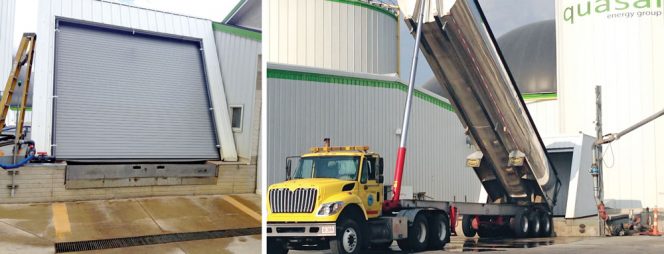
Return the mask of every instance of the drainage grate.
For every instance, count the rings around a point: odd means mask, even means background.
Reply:
[[[188,241],[221,238],[226,238],[261,234],[261,227],[256,227],[254,228],[246,228],[222,230],[195,232],[154,235],[120,238],[96,240],[69,242],[55,243],[55,249],[56,253],[97,250],[103,249],[118,248],[137,246],[159,244]]]

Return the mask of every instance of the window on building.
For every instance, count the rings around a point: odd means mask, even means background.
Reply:
[[[243,107],[244,106],[238,105],[233,105],[235,106],[230,106],[231,112],[231,122],[232,128],[234,132],[241,132],[242,130]]]

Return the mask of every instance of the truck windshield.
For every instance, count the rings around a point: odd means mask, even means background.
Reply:
[[[356,156],[330,156],[328,157],[309,157],[301,158],[299,165],[293,176],[294,179],[311,178],[332,178],[344,180],[355,180],[357,179],[360,157]]]

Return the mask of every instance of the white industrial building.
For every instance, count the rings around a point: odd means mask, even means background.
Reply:
[[[560,105],[560,132],[566,134],[582,132],[595,135],[595,86],[602,86],[602,116],[604,133],[618,132],[631,125],[664,108],[664,101],[660,98],[664,93],[664,24],[662,4],[658,1],[629,1],[625,9],[622,5],[598,6],[594,1],[578,0],[556,1],[557,60],[558,94]],[[607,206],[623,208],[664,206],[664,156],[664,119],[659,119],[628,134],[604,149],[604,196]],[[588,12],[587,5],[592,6]]]
[[[52,181],[48,185],[36,186],[34,190],[23,188],[16,192],[16,197],[5,202],[44,201],[180,194],[213,194],[253,192],[257,189],[258,136],[260,123],[261,1],[241,1],[221,23],[204,19],[142,8],[101,0],[84,0],[78,1],[53,0],[38,2],[37,47],[33,70],[32,138],[38,150],[56,158],[57,164],[33,166],[46,168],[63,181]],[[26,186],[32,185],[29,166],[17,180]],[[5,14],[0,29],[5,40],[4,32],[14,27],[14,20],[5,20]],[[2,41],[0,53],[13,51],[11,42]],[[3,1],[1,10],[10,9],[14,1]],[[0,55],[3,65],[12,56]],[[9,67],[3,67],[1,76],[6,77]],[[122,187],[98,191],[107,187]]]

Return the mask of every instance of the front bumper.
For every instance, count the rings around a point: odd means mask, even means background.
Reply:
[[[336,236],[336,223],[332,222],[328,223],[267,223],[267,237],[325,237]]]

